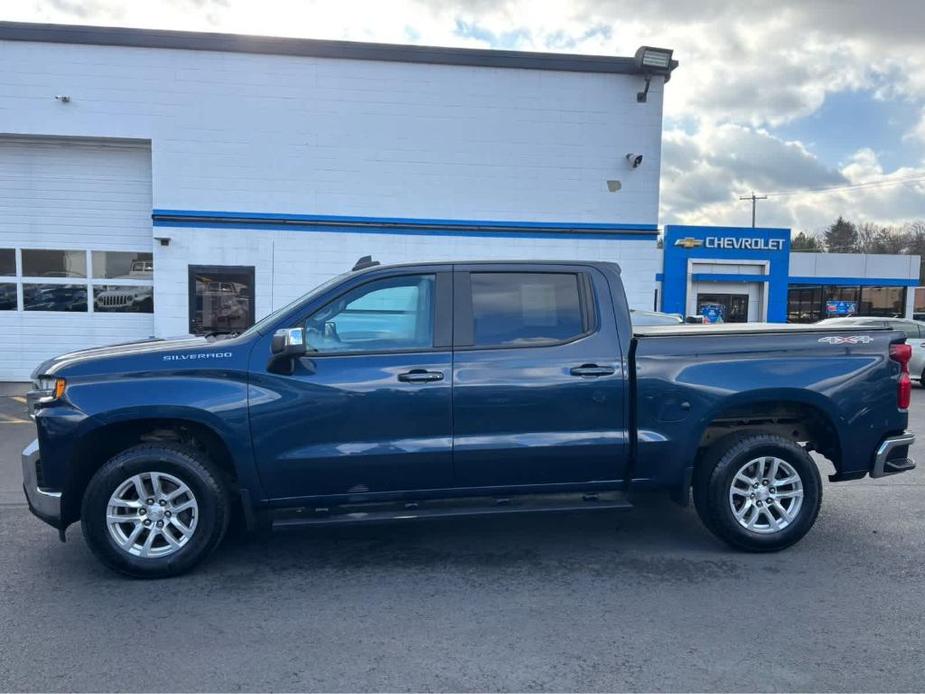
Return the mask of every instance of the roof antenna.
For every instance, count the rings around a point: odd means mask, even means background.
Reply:
[[[355,264],[352,269],[352,271],[357,271],[376,266],[380,265],[379,261],[374,261],[371,255],[367,255],[360,258]]]

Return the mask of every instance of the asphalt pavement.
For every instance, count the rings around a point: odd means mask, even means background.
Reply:
[[[0,397],[0,690],[56,691],[373,690],[726,690],[907,691],[925,688],[925,467],[893,478],[826,485],[822,511],[814,530],[798,546],[774,555],[746,555],[728,549],[703,530],[694,512],[657,497],[642,498],[629,513],[489,519],[286,532],[264,539],[231,540],[194,574],[157,582],[127,580],[109,573],[93,559],[74,525],[61,545],[55,532],[30,515],[21,499],[18,451],[33,437],[18,401]],[[925,389],[914,389],[911,428],[925,434]],[[925,441],[915,446],[915,457],[925,462]]]

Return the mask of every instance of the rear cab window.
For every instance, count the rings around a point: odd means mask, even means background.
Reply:
[[[465,323],[458,343],[460,347],[490,348],[545,346],[569,342],[588,333],[591,327],[589,316],[587,280],[583,274],[571,272],[530,272],[474,271],[469,274],[469,299],[471,303],[471,320]]]

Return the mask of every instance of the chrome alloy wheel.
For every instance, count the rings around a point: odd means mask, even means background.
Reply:
[[[119,485],[110,497],[107,508],[107,527],[112,538],[122,550],[134,556],[145,558],[155,558],[169,555],[179,550],[192,538],[197,526],[199,515],[198,503],[191,489],[177,477],[162,472],[146,472],[132,476]]]
[[[734,476],[729,493],[729,503],[737,522],[744,528],[755,533],[768,534],[779,532],[793,523],[797,517],[802,506],[804,494],[802,481],[795,468],[782,459],[772,456],[763,456],[746,462]]]

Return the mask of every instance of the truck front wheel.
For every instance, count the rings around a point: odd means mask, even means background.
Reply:
[[[756,552],[776,551],[788,547],[802,538],[814,524],[821,504],[822,484],[817,466],[801,445],[777,435],[758,432],[744,432],[725,437],[706,451],[695,473],[693,495],[696,509],[705,526],[725,542],[739,549]]]
[[[102,466],[91,479],[84,494],[81,513],[83,533],[91,550],[108,567],[124,574],[144,578],[158,578],[180,574],[192,568],[219,544],[227,528],[229,516],[228,493],[221,474],[204,454],[189,446],[167,443],[137,445],[118,454]]]

